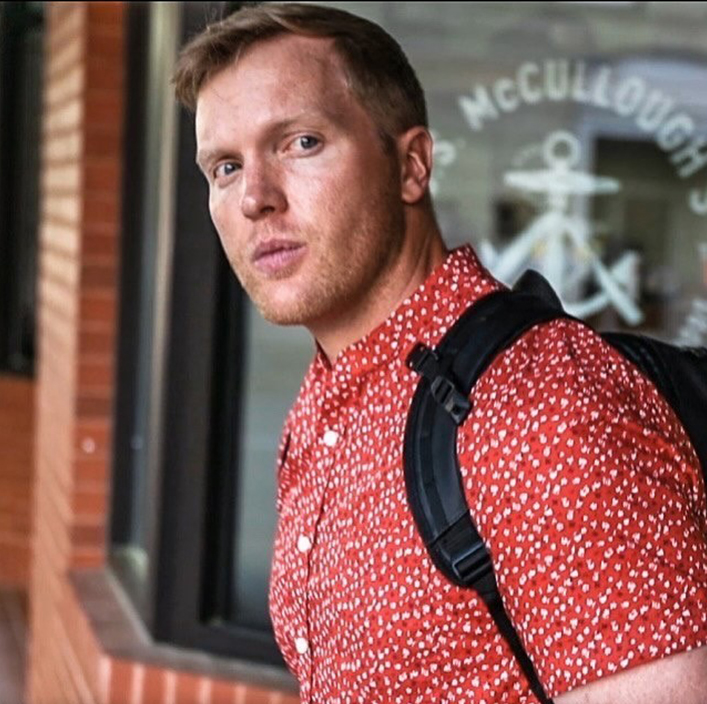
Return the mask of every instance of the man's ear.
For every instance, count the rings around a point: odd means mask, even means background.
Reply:
[[[401,197],[404,203],[412,205],[420,201],[428,192],[433,160],[432,154],[433,148],[433,140],[428,130],[421,126],[416,126],[401,134],[396,140],[398,151],[401,174]]]

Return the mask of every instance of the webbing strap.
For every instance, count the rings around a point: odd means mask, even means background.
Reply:
[[[548,697],[540,681],[533,665],[503,605],[494,575],[490,572],[475,588],[487,607],[499,631],[512,650],[515,657],[529,684],[531,690],[542,704],[553,704],[552,700]]]

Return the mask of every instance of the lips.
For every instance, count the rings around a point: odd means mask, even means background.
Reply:
[[[286,239],[272,239],[259,243],[252,254],[252,261],[256,268],[268,276],[282,276],[290,273],[304,256],[306,245],[300,242]]]

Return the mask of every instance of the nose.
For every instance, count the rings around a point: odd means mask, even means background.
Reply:
[[[276,168],[263,164],[255,164],[244,168],[244,188],[241,201],[241,209],[244,216],[251,220],[257,220],[270,214],[285,211],[287,203]]]

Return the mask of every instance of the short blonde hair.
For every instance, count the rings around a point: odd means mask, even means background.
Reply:
[[[263,3],[243,8],[224,19],[210,25],[186,44],[179,56],[173,79],[177,99],[191,111],[195,110],[199,92],[210,78],[237,60],[246,49],[256,43],[283,34],[333,38],[335,48],[342,60],[350,88],[386,138],[391,138],[414,126],[428,126],[428,120],[424,93],[417,77],[399,44],[377,24],[342,10],[330,7],[293,3]]]

